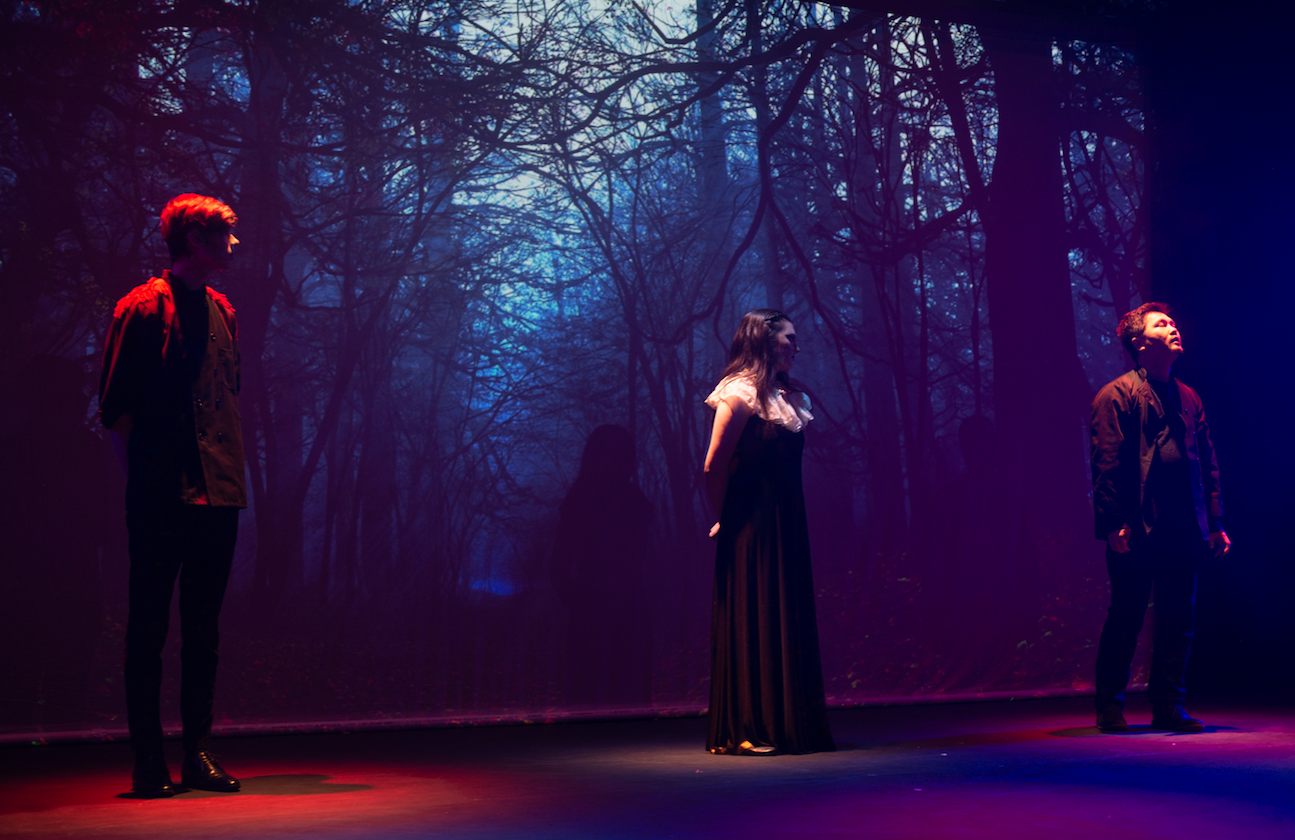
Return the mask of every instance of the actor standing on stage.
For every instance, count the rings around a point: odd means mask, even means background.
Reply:
[[[717,540],[712,610],[712,663],[707,749],[714,754],[762,756],[835,750],[828,723],[817,624],[801,466],[805,426],[813,419],[808,398],[787,378],[797,351],[795,328],[785,313],[759,308],[744,315],[733,338],[725,373],[705,402],[716,412],[704,469],[705,488],[718,519],[709,534]]]
[[[1194,605],[1198,563],[1209,554],[1220,558],[1230,550],[1230,541],[1223,529],[1218,466],[1199,395],[1171,375],[1171,366],[1183,351],[1182,337],[1165,304],[1149,302],[1122,316],[1116,332],[1137,368],[1108,383],[1093,400],[1090,432],[1096,536],[1107,543],[1106,559],[1113,598],[1100,640],[1096,668],[1096,724],[1105,733],[1128,730],[1123,710],[1131,663],[1153,587],[1155,591],[1155,634],[1149,685],[1153,727],[1184,732],[1201,731],[1203,723],[1184,712],[1185,672],[1194,630]]]
[[[172,259],[172,268],[131,291],[118,302],[106,344],[100,386],[100,421],[112,431],[127,470],[126,502],[130,560],[129,607],[125,655],[125,681],[129,731],[135,755],[133,790],[137,796],[160,797],[176,794],[164,757],[160,716],[161,654],[167,636],[170,602],[178,576],[182,641],[181,707],[184,756],[180,774],[183,788],[234,792],[240,788],[208,752],[218,654],[218,619],[230,572],[236,539],[239,509],[246,507],[243,447],[237,398],[240,380],[237,328],[233,309],[223,295],[206,287],[209,276],[230,267],[237,218],[230,208],[214,198],[185,193],[172,199],[161,213],[161,229]]]

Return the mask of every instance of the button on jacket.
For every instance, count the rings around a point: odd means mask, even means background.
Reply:
[[[1165,407],[1148,382],[1144,368],[1124,374],[1103,387],[1093,400],[1090,434],[1096,537],[1103,540],[1125,523],[1133,529],[1135,540],[1149,534],[1155,523],[1145,521],[1147,478],[1156,454],[1156,438],[1169,422],[1173,407]],[[1222,529],[1223,512],[1219,481],[1219,469],[1200,398],[1194,390],[1171,376],[1170,384],[1176,386],[1181,399],[1181,414],[1186,430],[1184,442],[1196,519],[1203,540],[1212,532]]]
[[[134,418],[128,446],[127,508],[197,504],[246,508],[244,457],[238,401],[240,378],[237,326],[233,308],[224,295],[207,288],[191,293],[167,271],[132,290],[118,302],[105,347],[101,377],[99,419],[109,429],[126,413]],[[207,316],[190,323],[205,325],[204,335],[185,336],[179,307],[190,303],[205,308]],[[203,295],[201,302],[189,296]]]

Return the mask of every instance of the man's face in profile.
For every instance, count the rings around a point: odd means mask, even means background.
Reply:
[[[232,229],[226,229],[225,231],[207,236],[195,236],[191,238],[191,259],[203,265],[210,271],[220,271],[228,269],[232,261],[233,247],[240,242],[234,235]]]

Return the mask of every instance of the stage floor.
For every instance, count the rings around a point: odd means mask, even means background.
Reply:
[[[557,838],[782,837],[953,838],[1295,838],[1295,708],[1278,702],[1197,702],[1188,709],[1208,723],[1202,734],[1152,732],[1144,696],[1130,702],[1130,734],[1101,735],[1092,726],[1091,702],[1080,698],[840,710],[830,714],[839,752],[804,756],[728,757],[704,753],[704,719],[681,719],[222,739],[214,745],[226,769],[243,780],[239,794],[189,792],[164,801],[120,798],[129,789],[130,753],[123,743],[0,748],[0,836],[7,838]],[[178,776],[178,744],[168,744],[173,775]]]

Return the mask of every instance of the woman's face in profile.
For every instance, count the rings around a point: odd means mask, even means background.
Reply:
[[[788,319],[780,322],[772,333],[774,370],[781,373],[789,371],[794,363],[794,358],[797,352],[796,338],[794,325]]]

